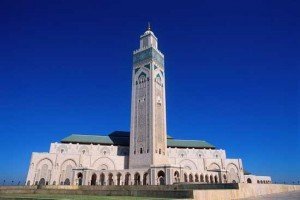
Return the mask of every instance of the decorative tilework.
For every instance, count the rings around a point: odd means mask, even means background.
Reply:
[[[151,47],[152,48],[149,48],[143,51],[141,51],[133,55],[133,63],[136,64],[143,61],[148,59],[152,59],[156,61],[162,65],[160,66],[164,66],[164,59],[158,52],[158,51]]]
[[[149,69],[150,71],[151,67],[150,64],[146,64],[148,65],[144,65],[144,67]]]
[[[136,74],[138,72],[140,68],[136,68],[135,71]]]

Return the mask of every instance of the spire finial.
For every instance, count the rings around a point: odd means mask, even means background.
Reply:
[[[148,28],[149,32],[151,30],[151,26],[149,21],[148,23]]]

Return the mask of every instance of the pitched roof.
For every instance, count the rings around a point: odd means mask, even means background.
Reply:
[[[62,143],[70,143],[91,144],[99,144],[110,145],[125,146],[129,146],[130,139],[129,134],[130,136],[130,132],[120,131],[114,131],[107,136],[93,135],[91,135],[73,134],[61,140]],[[211,144],[207,143],[206,141],[194,140],[181,140],[173,139],[171,136],[167,135],[167,146],[169,147],[186,148],[207,148],[214,149],[215,147]]]

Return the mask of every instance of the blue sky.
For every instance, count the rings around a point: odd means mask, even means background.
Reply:
[[[168,134],[176,138],[205,140],[227,151],[227,156],[233,158],[242,158],[245,169],[257,175],[271,175],[274,181],[287,182],[300,181],[299,115],[300,111],[299,86],[299,52],[300,18],[298,1],[199,1],[180,3],[163,1],[73,1],[69,0],[17,1],[0,0],[0,149],[0,185],[4,179],[24,182],[32,151],[43,152],[48,151],[50,142],[56,142],[72,133],[107,134],[115,130],[129,130],[130,114],[132,51],[138,48],[140,35],[145,31],[148,20],[152,25],[152,29],[158,38],[160,50],[165,54]]]

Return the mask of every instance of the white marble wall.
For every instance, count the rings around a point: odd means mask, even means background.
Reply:
[[[44,184],[69,184],[78,184],[77,172],[81,171],[84,175],[83,184],[87,185],[91,184],[92,175],[95,173],[97,177],[96,185],[100,183],[100,176],[103,172],[105,176],[105,183],[108,184],[108,180],[109,174],[112,174],[114,185],[119,184],[125,184],[125,175],[130,173],[129,184],[135,184],[134,174],[140,175],[139,184],[143,184],[144,176],[146,172],[150,176],[152,168],[138,169],[128,169],[128,153],[129,147],[124,147],[97,145],[67,144],[57,143],[52,143],[50,147],[49,153],[33,153],[31,160],[27,178],[28,184],[33,185],[44,179]],[[168,148],[169,170],[165,172],[168,185],[178,181],[185,182],[246,182],[249,177],[252,183],[256,183],[262,181],[261,183],[270,183],[272,178],[268,177],[249,175],[244,175],[242,161],[239,159],[227,159],[225,150],[200,149],[190,149]],[[145,184],[159,184],[155,174],[153,179],[148,178]],[[153,166],[154,172],[158,173],[160,167]],[[117,175],[119,172],[121,175],[117,182]],[[179,177],[174,174],[177,170]]]

